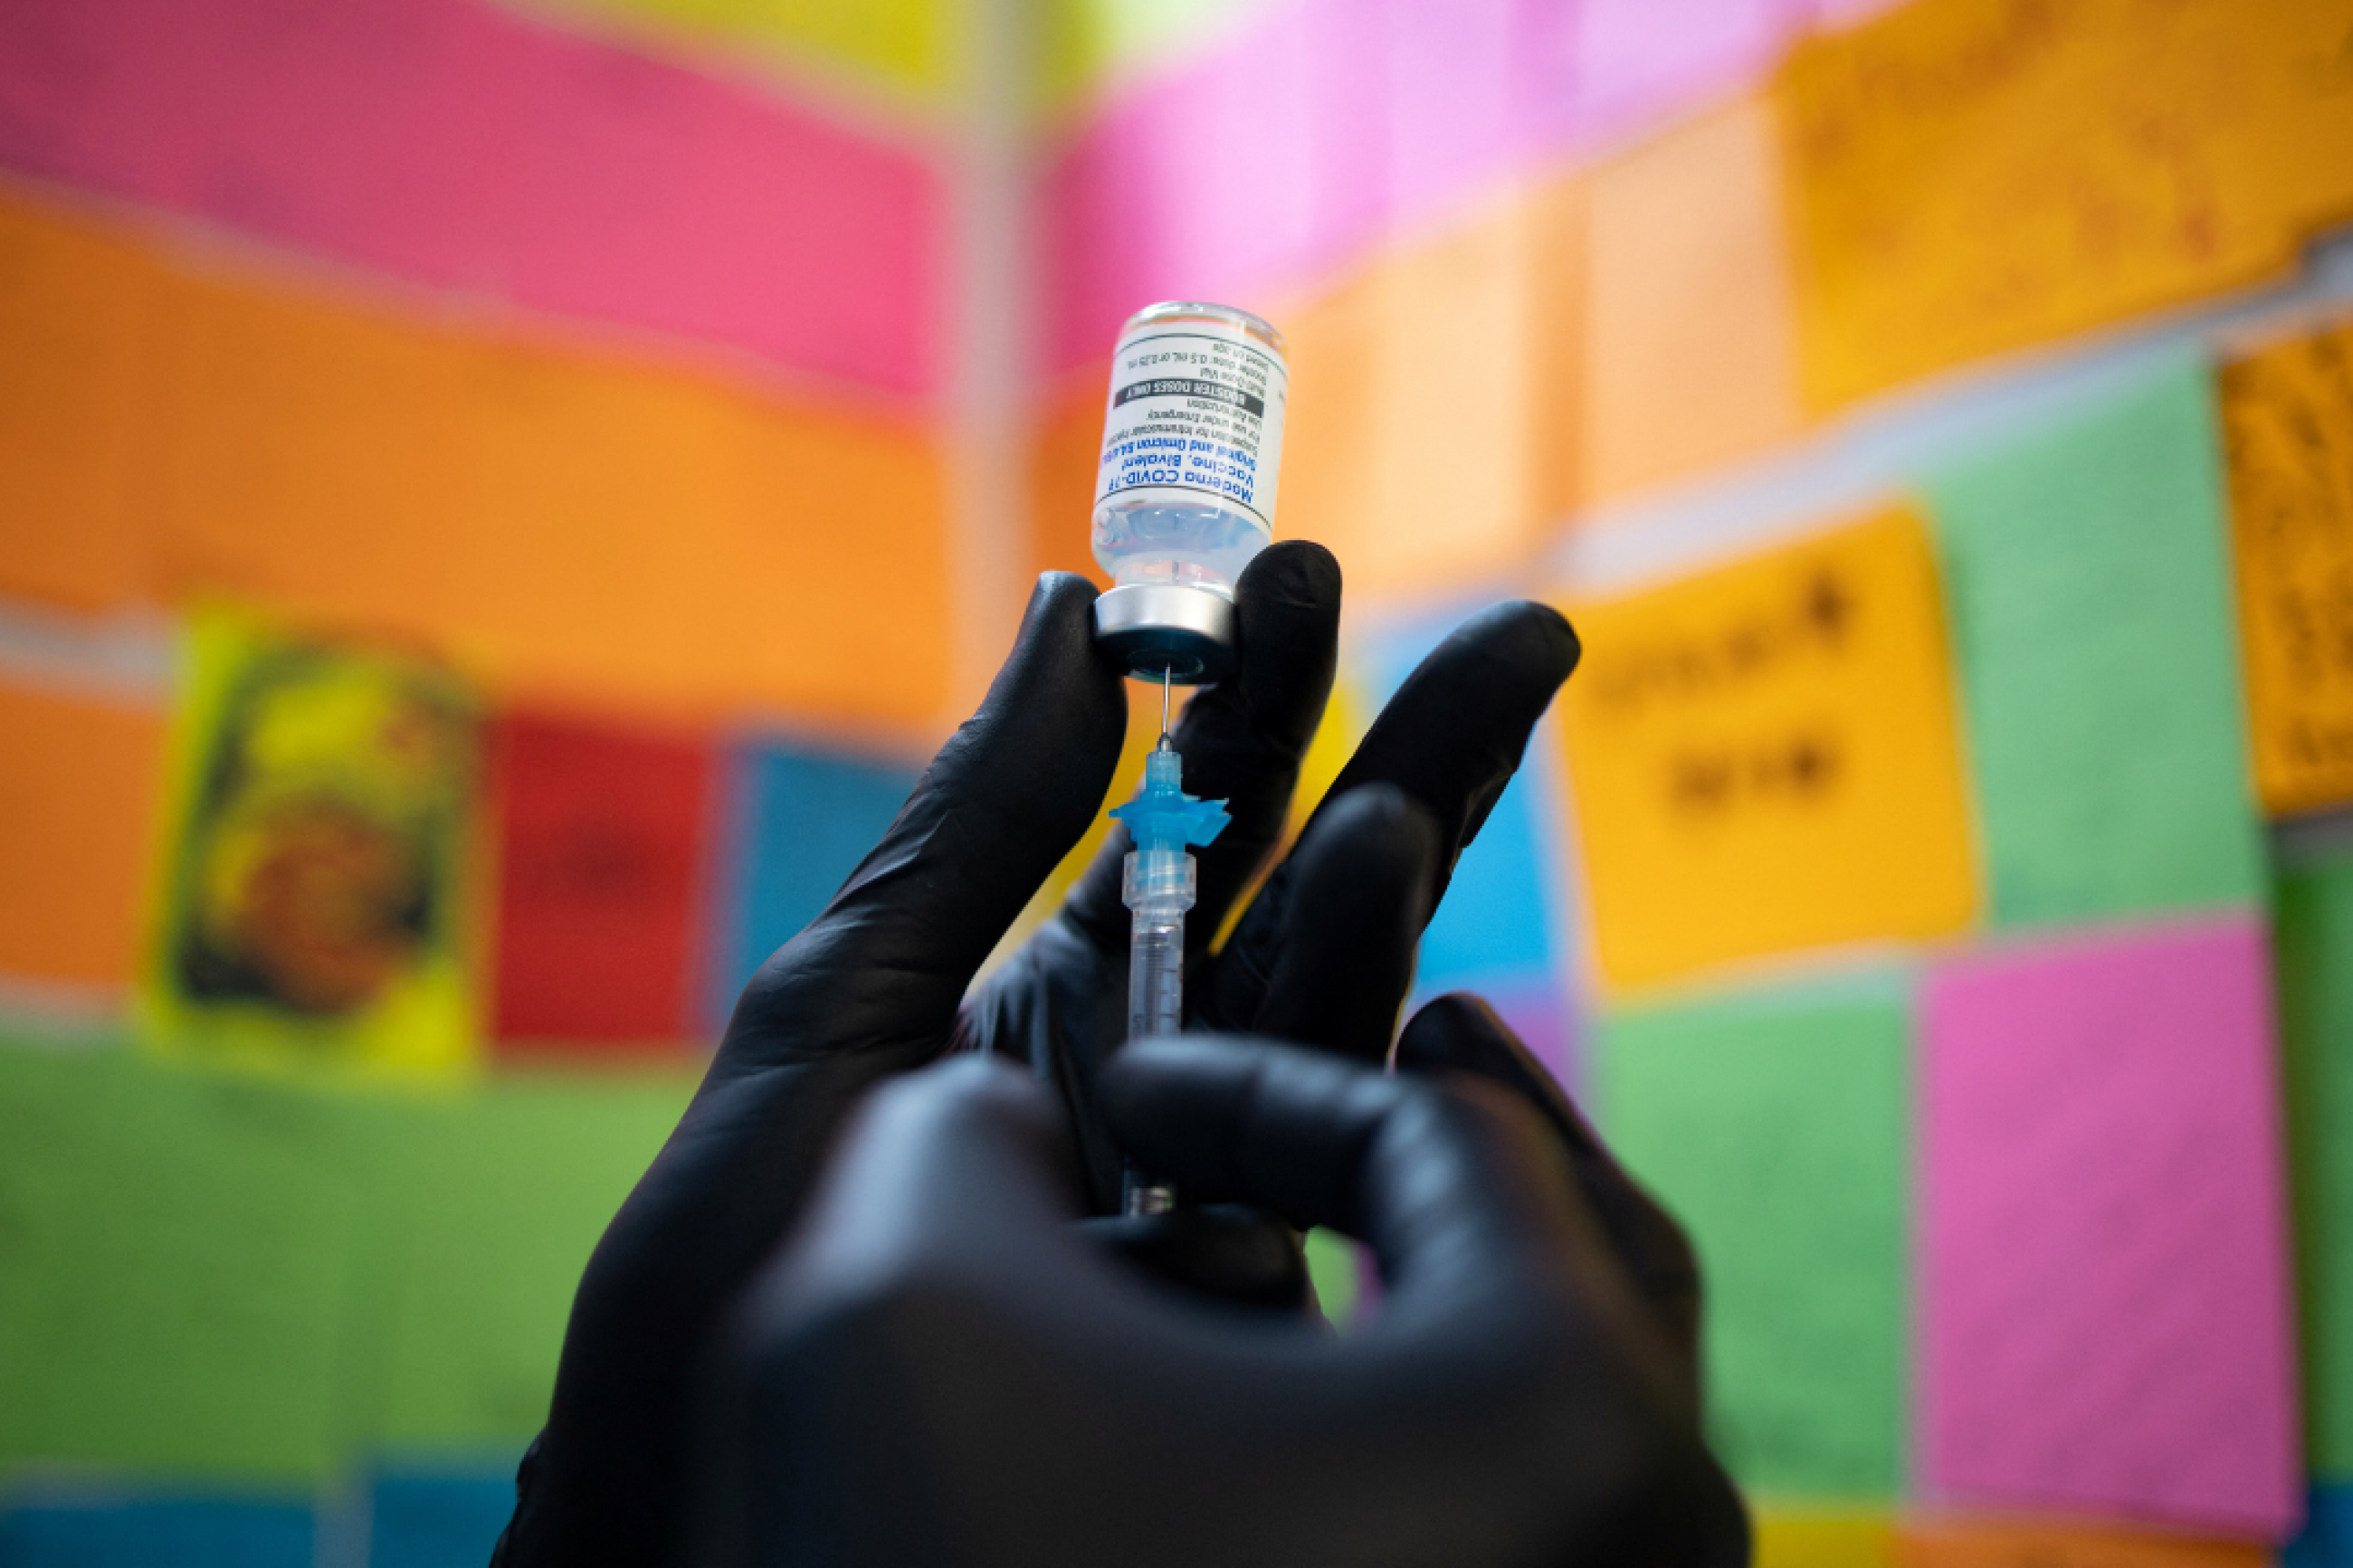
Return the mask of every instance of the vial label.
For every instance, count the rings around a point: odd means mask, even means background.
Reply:
[[[1213,322],[1189,321],[1144,329],[1117,346],[1094,501],[1097,509],[1113,500],[1149,503],[1213,497],[1271,531],[1287,393],[1287,369],[1282,361],[1244,338],[1240,329],[1222,329]]]

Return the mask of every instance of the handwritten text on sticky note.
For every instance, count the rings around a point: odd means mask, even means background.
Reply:
[[[2219,382],[2228,456],[2242,637],[2256,785],[2267,809],[2284,815],[2353,799],[2353,321],[2275,345],[2224,366]]]
[[[1778,552],[1634,597],[1572,611],[1587,648],[1585,667],[1566,690],[1564,731],[1586,856],[1601,970],[1618,985],[1662,980],[1719,962],[1838,942],[1945,933],[1967,924],[1977,903],[1941,613],[1924,529],[1910,512],[1894,510]]]

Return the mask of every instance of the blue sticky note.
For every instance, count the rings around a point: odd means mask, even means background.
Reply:
[[[298,1503],[219,1499],[159,1498],[20,1501],[0,1512],[0,1564],[7,1568],[312,1568],[316,1530],[312,1509]]]
[[[2317,1483],[2307,1493],[2307,1513],[2303,1531],[2282,1551],[2279,1568],[2353,1568],[2353,1486]]]
[[[1554,967],[1556,957],[1544,878],[1545,860],[1536,836],[1529,780],[1523,774],[1507,785],[1476,837],[1463,851],[1448,889],[1422,939],[1418,975],[1420,985],[1442,988],[1491,981],[1500,976],[1542,974]]]
[[[720,835],[716,887],[721,904],[713,926],[708,1001],[712,1019],[723,1026],[743,987],[765,959],[814,919],[892,822],[921,773],[914,766],[776,743],[740,746],[730,760],[727,831]]]
[[[1484,989],[1504,982],[1524,984],[1567,963],[1567,943],[1556,925],[1545,872],[1550,857],[1539,830],[1540,784],[1525,765],[1497,800],[1488,818],[1459,859],[1452,879],[1421,942],[1418,972],[1419,988],[1432,994],[1456,988]],[[1425,658],[1454,630],[1462,617],[1451,615],[1389,630],[1356,649],[1356,668],[1368,700],[1386,705]]]
[[[371,1492],[369,1568],[476,1568],[487,1562],[513,1510],[515,1499],[513,1462],[472,1468],[382,1474],[375,1481]]]

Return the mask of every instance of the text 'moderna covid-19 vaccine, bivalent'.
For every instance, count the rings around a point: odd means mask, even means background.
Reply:
[[[1097,637],[1140,679],[1190,684],[1220,679],[1236,668],[1234,591],[1243,567],[1271,538],[1288,386],[1283,340],[1271,325],[1240,310],[1209,303],[1167,302],[1146,307],[1126,321],[1115,347],[1092,514],[1092,553],[1115,584],[1095,605]]]

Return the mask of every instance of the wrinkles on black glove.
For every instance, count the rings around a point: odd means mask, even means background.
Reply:
[[[1746,1519],[1680,1398],[1688,1379],[1614,1251],[1555,1131],[1520,1095],[1473,1078],[1403,1079],[1271,1042],[1191,1037],[1132,1046],[1103,1075],[1103,1111],[1140,1154],[1192,1189],[1357,1233],[1378,1252],[1390,1294],[1369,1329],[1335,1342],[1294,1321],[1204,1304],[1117,1270],[1076,1228],[1066,1123],[1035,1085],[984,1062],[948,1064],[896,1084],[869,1102],[801,1233],[749,1294],[708,1388],[695,1562],[715,1568],[803,1563],[1069,1565],[1101,1563],[1474,1568],[1559,1561],[1729,1568],[1747,1561]]]

